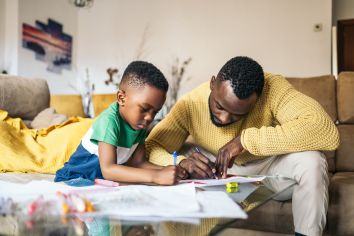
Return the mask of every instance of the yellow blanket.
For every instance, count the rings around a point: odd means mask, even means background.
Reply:
[[[58,169],[62,167],[76,149],[80,142],[83,136],[92,124],[93,120],[79,117],[72,117],[64,123],[39,130],[27,128],[21,119],[9,117],[6,111],[0,110],[0,172],[34,172],[54,174]]]

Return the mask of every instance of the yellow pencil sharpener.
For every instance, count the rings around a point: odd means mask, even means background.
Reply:
[[[229,194],[230,193],[238,192],[238,183],[236,182],[230,182],[226,184],[226,190]]]

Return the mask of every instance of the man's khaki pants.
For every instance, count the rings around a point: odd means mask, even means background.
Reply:
[[[281,176],[291,178],[297,182],[292,192],[288,196],[284,196],[281,200],[287,200],[292,198],[292,207],[295,229],[296,232],[306,235],[321,235],[326,223],[326,216],[328,205],[328,186],[329,182],[328,175],[328,167],[324,154],[318,151],[308,151],[275,156],[261,160],[254,161],[243,166],[234,165],[232,168],[228,169],[228,173],[242,175],[262,175]],[[211,155],[204,150],[201,151],[213,161],[215,161],[215,157]]]

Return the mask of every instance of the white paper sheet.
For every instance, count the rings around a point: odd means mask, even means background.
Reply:
[[[226,193],[230,199],[231,198],[234,202],[240,203],[244,200],[257,189],[260,187],[251,183],[244,183],[241,185],[239,185],[238,190],[237,192],[230,193]],[[217,185],[219,186],[207,186],[199,187],[207,191],[217,191],[226,192],[226,190],[225,186],[221,185]]]
[[[197,200],[200,206],[200,211],[196,212],[190,212],[187,214],[182,213],[176,214],[174,212],[170,212],[170,215],[160,216],[127,216],[119,213],[113,216],[113,218],[136,221],[152,221],[156,222],[161,221],[188,222],[186,223],[198,224],[200,218],[215,218],[219,217],[226,218],[234,218],[247,219],[247,214],[242,210],[240,206],[230,199],[225,193],[217,191],[201,191],[196,193]]]
[[[93,202],[94,206],[98,208],[100,213],[111,215],[138,216],[172,216],[180,214],[185,215],[191,212],[196,212],[200,211],[200,207],[197,201],[196,196],[195,188],[194,184],[185,184],[187,185],[170,186],[166,187],[156,186],[149,186],[137,185],[121,187],[119,191],[112,192],[101,194],[91,194],[88,198]]]
[[[202,218],[209,217],[213,217],[234,218],[239,218],[243,219],[247,218],[247,214],[242,210],[240,206],[235,203],[232,199],[228,197],[226,193],[217,191],[201,191],[197,193],[197,199],[202,208],[200,212],[197,213],[193,216]]]
[[[179,184],[189,183],[193,183],[198,187],[215,186],[220,185],[224,185],[230,182],[245,183],[262,181],[266,176],[249,177],[243,176],[233,176],[223,179],[191,179],[183,180],[179,181]]]

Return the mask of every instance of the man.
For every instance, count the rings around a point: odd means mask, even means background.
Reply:
[[[147,152],[151,161],[156,164],[165,165],[171,164],[171,152],[180,148],[190,134],[196,143],[216,156],[215,166],[204,156],[197,152],[188,157],[179,156],[179,165],[188,171],[191,178],[212,178],[214,174],[221,178],[225,177],[230,166],[239,174],[280,175],[294,179],[297,183],[292,196],[294,221],[296,234],[315,235],[321,235],[326,222],[326,215],[328,204],[328,187],[327,164],[324,156],[319,150],[335,150],[339,144],[339,135],[335,126],[326,113],[317,102],[294,89],[283,76],[271,74],[264,74],[262,67],[255,61],[247,57],[236,57],[229,60],[221,69],[216,77],[211,77],[210,86],[206,82],[180,99],[175,105],[169,114],[153,129],[146,142]]]

